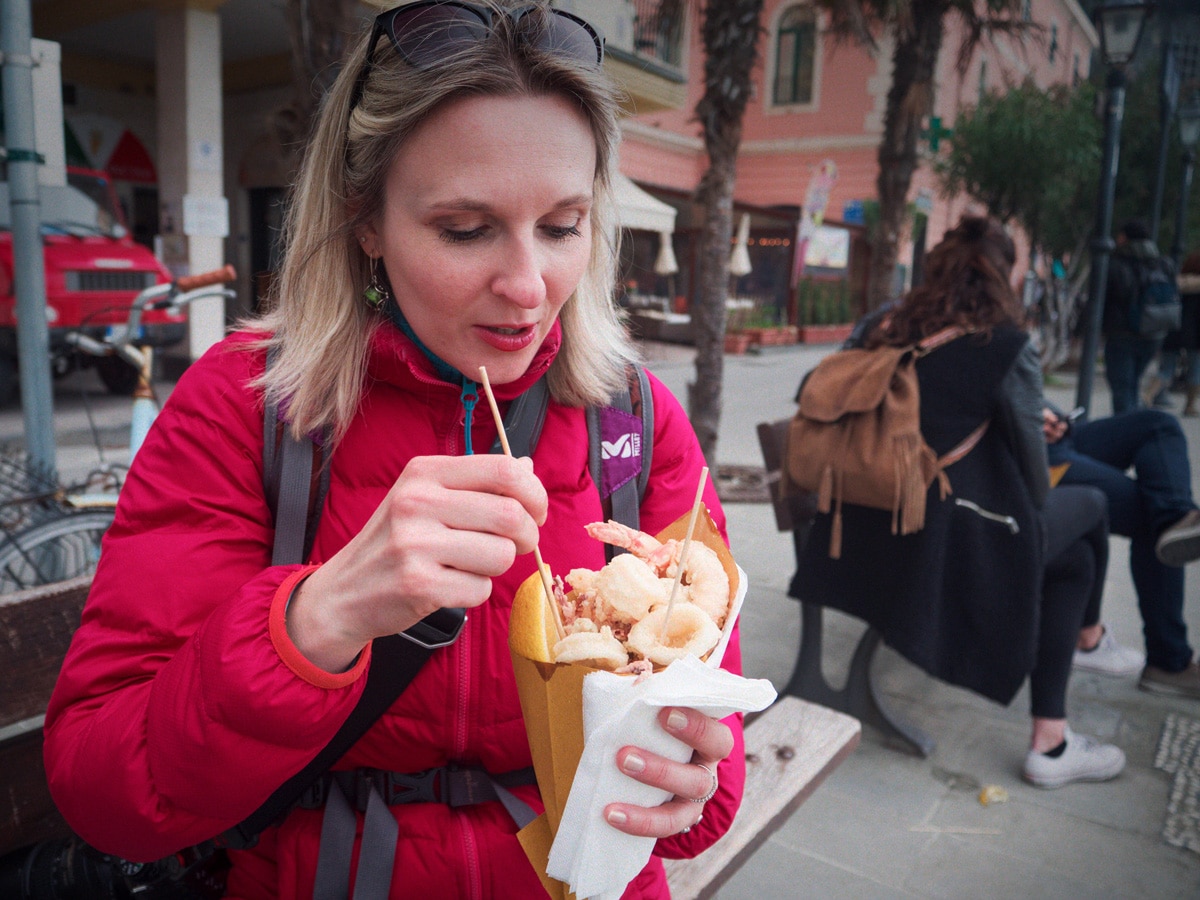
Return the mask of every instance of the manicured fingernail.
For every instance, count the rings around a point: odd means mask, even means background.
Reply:
[[[672,710],[669,714],[667,720],[667,727],[673,731],[679,731],[686,727],[688,723],[688,719],[686,715],[678,710]]]
[[[632,774],[637,774],[642,772],[645,768],[646,764],[644,759],[638,755],[632,753],[626,756],[623,767],[626,772]]]
[[[627,816],[623,811],[617,810],[612,810],[607,816],[607,821],[613,825],[622,825],[626,824],[628,820]]]

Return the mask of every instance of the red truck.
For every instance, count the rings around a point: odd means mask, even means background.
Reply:
[[[137,371],[116,357],[99,358],[76,352],[63,338],[69,331],[81,331],[98,338],[127,321],[129,305],[142,288],[171,280],[171,274],[148,249],[132,240],[110,179],[103,172],[68,166],[66,186],[39,186],[39,194],[52,373],[58,377],[78,368],[94,366],[109,392],[131,394],[137,382]],[[18,370],[11,220],[7,183],[0,182],[0,405],[15,400]],[[140,343],[151,346],[168,346],[179,342],[186,334],[186,315],[164,311],[146,312]]]

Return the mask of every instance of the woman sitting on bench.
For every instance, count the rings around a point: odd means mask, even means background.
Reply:
[[[831,515],[817,516],[790,592],[805,601],[839,609],[872,624],[889,645],[934,676],[1007,705],[1028,675],[1031,681],[1032,737],[1022,775],[1035,785],[1052,789],[1073,781],[1111,779],[1124,768],[1124,752],[1069,730],[1064,700],[1074,651],[1081,632],[1097,640],[1104,629],[1098,617],[1109,548],[1105,496],[1091,487],[1050,488],[1042,422],[1041,371],[1037,353],[1023,327],[1023,309],[1009,282],[1015,255],[1012,241],[997,222],[966,216],[926,258],[926,281],[893,307],[861,322],[851,342],[863,347],[906,346],[954,325],[968,332],[917,360],[922,437],[940,457],[986,421],[990,423],[976,446],[946,470],[953,491],[943,500],[935,482],[928,494],[925,527],[913,534],[894,536],[890,511],[845,505],[841,558],[829,557]]]

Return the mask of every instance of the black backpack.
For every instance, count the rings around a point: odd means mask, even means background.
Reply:
[[[146,900],[183,900],[221,897],[228,863],[223,850],[253,847],[264,830],[282,818],[396,700],[436,649],[454,642],[465,618],[465,611],[442,609],[405,632],[375,639],[366,685],[356,707],[332,739],[303,770],[283,784],[246,820],[210,841],[184,849],[166,859],[146,864],[126,862],[86,849],[101,859],[96,866],[121,885],[121,889]],[[271,403],[264,410],[263,488],[276,522],[272,560],[275,565],[303,562],[309,556],[329,482],[329,460],[325,451],[326,442],[292,438]],[[604,444],[600,425],[606,409],[616,410],[641,420],[641,471],[606,496],[601,488],[604,516],[638,529],[639,510],[652,462],[654,414],[651,389],[644,368],[633,364],[627,371],[627,386],[603,408],[588,407],[589,465],[595,484],[602,486],[607,461],[629,455],[629,441]],[[514,456],[531,455],[538,442],[550,395],[543,377],[512,403],[505,419],[505,432]],[[502,451],[498,437],[490,452]],[[109,897],[107,892],[86,895]],[[513,812],[503,794],[500,799]]]
[[[1182,306],[1176,280],[1174,267],[1169,259],[1158,257],[1151,259],[1137,259],[1131,263],[1136,282],[1136,289],[1128,311],[1128,325],[1130,330],[1141,337],[1159,339],[1181,327]]]

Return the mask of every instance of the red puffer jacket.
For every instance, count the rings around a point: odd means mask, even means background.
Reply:
[[[262,416],[259,393],[247,386],[263,370],[264,354],[245,350],[250,337],[236,334],[210,351],[181,380],[135,460],[108,535],[91,594],[47,712],[44,753],[51,791],[65,817],[83,838],[103,850],[137,860],[155,859],[220,833],[248,815],[331,739],[362,693],[369,653],[348,673],[331,675],[309,664],[289,642],[283,624],[284,602],[302,566],[270,566],[272,524],[261,484]],[[471,612],[457,644],[436,652],[404,694],[339,763],[412,773],[456,761],[506,773],[532,764],[506,644],[507,620],[514,590],[535,568],[527,554],[495,582],[490,602]],[[328,559],[360,529],[412,456],[463,453],[461,387],[441,382],[415,346],[393,329],[382,329],[374,339],[362,408],[333,456],[330,487],[311,560]],[[392,807],[400,830],[392,897],[537,897],[539,882],[514,836],[515,826],[499,802],[456,808],[430,802]],[[588,473],[585,412],[551,402],[533,463],[551,498],[540,552],[555,572],[603,565],[603,546],[585,536],[583,525],[601,517],[598,491]],[[321,813],[296,810],[252,850],[235,853],[229,895],[247,898],[312,896]],[[674,396],[652,378],[655,412],[652,474],[642,504],[642,528],[653,534],[688,510],[703,459],[689,423]],[[726,831],[739,804],[745,775],[740,725],[733,717],[737,746],[720,768],[720,789],[691,833],[658,842],[656,855],[687,858],[704,850]],[[502,408],[546,370],[560,345],[556,328],[522,381],[495,388]],[[654,858],[626,892],[626,897],[667,897],[661,862]],[[473,446],[488,449],[496,436],[491,415],[475,410]],[[704,498],[723,531],[725,520],[711,483]],[[741,671],[736,635],[724,666]],[[540,811],[535,786],[515,790]]]

